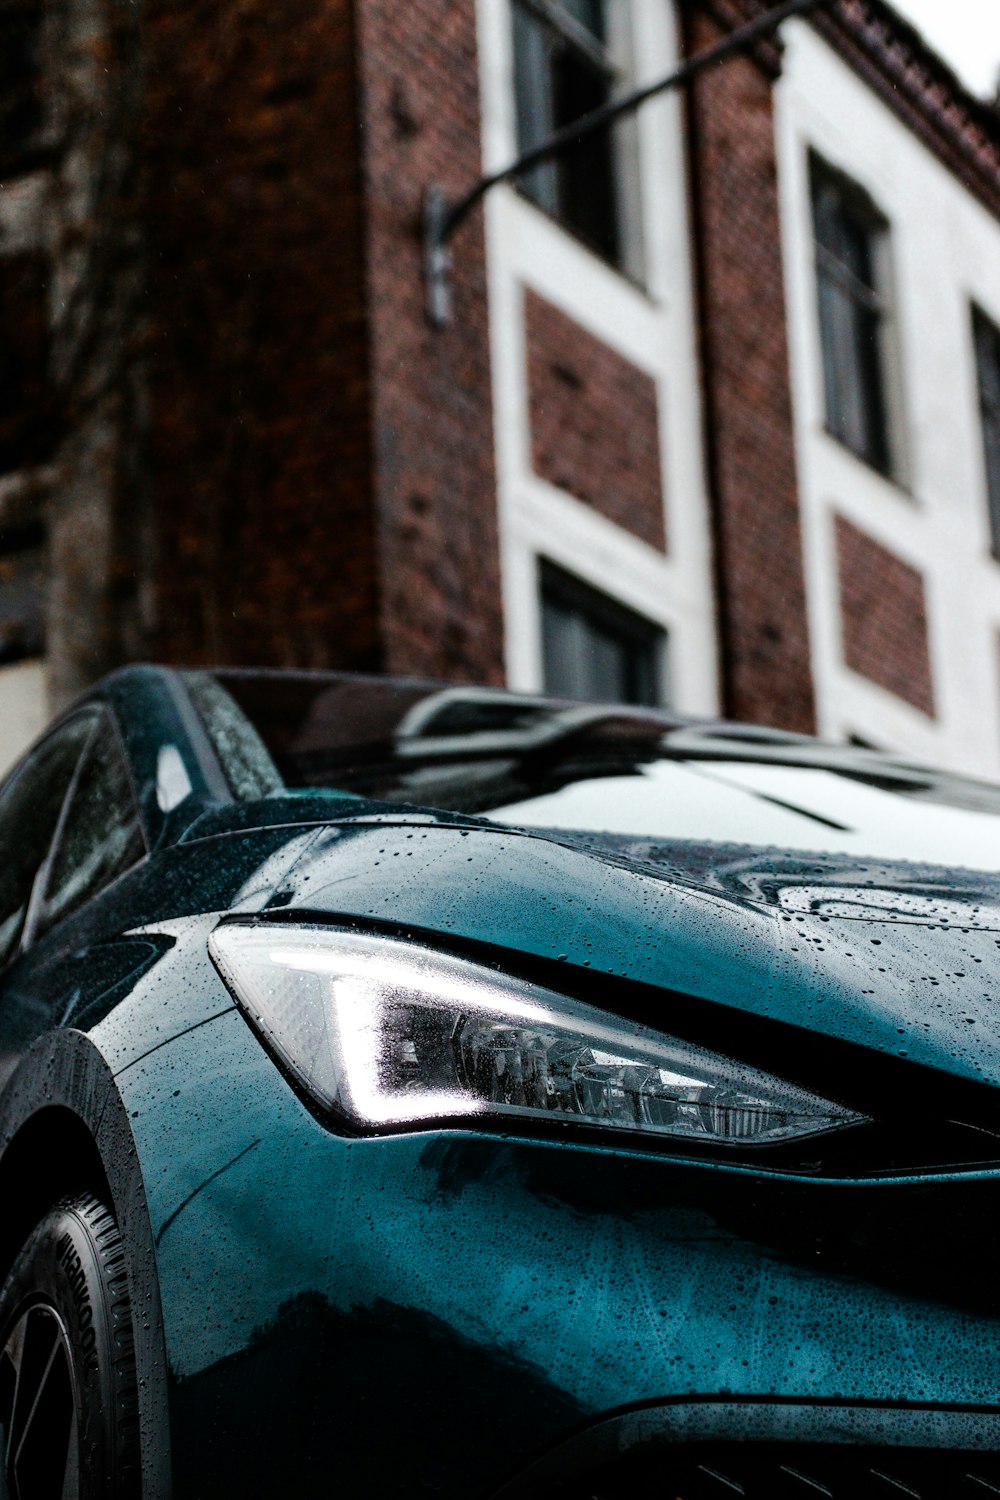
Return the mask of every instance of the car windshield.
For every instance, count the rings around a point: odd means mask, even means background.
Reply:
[[[443,688],[425,683],[303,674],[242,673],[188,674],[196,703],[224,761],[262,767],[258,791],[348,792],[374,800],[477,816],[505,825],[663,842],[722,843],[1000,872],[1000,787],[933,770],[852,746],[827,745],[806,737],[732,724],[699,724],[660,712],[520,697],[489,689]]]

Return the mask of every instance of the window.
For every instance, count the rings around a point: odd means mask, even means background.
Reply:
[[[72,912],[144,856],[145,847],[128,771],[110,721],[102,719],[88,746],[56,842],[33,935],[38,935]]]
[[[28,253],[0,258],[0,474],[47,461],[55,444],[55,427],[49,396],[48,373],[48,299],[49,273],[46,259],[40,254]]]
[[[559,696],[590,701],[618,702],[653,706],[661,702],[665,635],[659,627],[594,590],[545,561],[541,566],[542,626],[545,690]]]
[[[79,715],[47,738],[17,771],[0,794],[0,847],[4,851],[0,868],[0,964],[6,963],[16,950],[26,916],[36,875],[46,856],[78,758],[93,726],[93,716]]]
[[[979,308],[973,306],[973,324],[984,448],[988,503],[989,507],[993,554],[1000,560],[1000,331]]]
[[[893,466],[886,379],[886,306],[884,265],[887,222],[861,188],[814,158],[812,162],[812,200],[816,253],[819,320],[828,431],[880,472],[889,475]]]
[[[0,0],[0,175],[10,177],[20,171],[31,170],[37,163],[36,158],[42,124],[40,43],[41,37],[41,12],[39,7],[29,4],[12,4],[7,0]]]
[[[0,537],[0,666],[42,656],[45,648],[46,542],[44,527],[39,523],[17,528],[5,528]]]
[[[611,100],[618,72],[613,62],[607,0],[513,0],[514,63],[519,150],[529,150],[563,127]],[[610,130],[597,132],[553,160],[537,166],[523,176],[521,186],[525,193],[611,263],[622,264],[623,244],[620,197],[613,136]]]

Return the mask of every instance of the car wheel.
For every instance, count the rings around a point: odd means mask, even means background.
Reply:
[[[0,1493],[12,1500],[134,1500],[140,1493],[138,1412],[133,1330],[122,1238],[113,1214],[96,1196],[86,1194],[60,1201],[36,1227],[18,1255],[0,1295]]]

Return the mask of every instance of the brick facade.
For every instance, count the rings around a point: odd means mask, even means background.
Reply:
[[[446,329],[430,329],[423,312],[421,207],[428,184],[455,195],[477,178],[483,159],[474,0],[288,0],[279,12],[261,0],[147,0],[140,31],[132,8],[74,0],[58,12],[80,88],[83,133],[60,152],[48,123],[32,126],[30,163],[51,216],[23,246],[4,229],[11,184],[0,183],[0,528],[20,558],[47,546],[46,636],[57,703],[128,657],[384,670],[501,682],[504,660],[485,243],[481,210],[453,239],[455,317]],[[728,715],[808,731],[815,722],[791,401],[773,105],[782,49],[773,41],[704,75],[685,93],[685,162],[690,199],[705,455],[711,505],[722,708]],[[524,300],[532,468],[658,552],[667,552],[657,389],[648,376],[532,292]],[[810,21],[911,131],[989,208],[1000,213],[1000,128],[880,0],[842,0]],[[838,529],[848,665],[930,714],[933,709],[921,580],[843,523]],[[683,50],[691,55],[764,6],[764,0],[675,0]],[[876,620],[901,643],[885,666],[875,663]],[[16,593],[28,565],[21,559],[0,572]],[[44,328],[55,301],[71,310],[65,327]],[[55,455],[47,441],[60,421],[63,443]]]
[[[654,380],[529,289],[524,300],[532,461],[536,474],[572,494],[651,546],[666,552],[657,392]]]
[[[840,515],[835,521],[843,653],[846,666],[932,717],[935,712],[924,583],[920,573]]]
[[[426,327],[422,305],[420,200],[430,180],[455,191],[479,171],[479,115],[474,8],[435,0],[405,10],[376,0],[291,0],[276,25],[274,9],[254,0],[237,7],[152,0],[145,17],[143,94],[121,131],[132,158],[128,192],[113,215],[144,248],[144,264],[134,303],[122,305],[118,344],[95,355],[92,371],[110,363],[108,394],[75,429],[54,514],[73,521],[53,539],[59,574],[53,587],[56,696],[65,699],[95,675],[127,657],[415,672],[497,681],[502,677],[502,638],[482,219],[466,225],[456,260],[457,326],[444,338]]]
[[[698,273],[707,461],[715,513],[716,578],[724,709],[729,715],[801,731],[813,730],[815,722],[793,432],[772,97],[776,53],[772,46],[704,74],[689,90],[687,116],[695,258]],[[691,54],[713,44],[725,33],[712,10],[688,7],[683,12],[686,53]],[[728,5],[720,9],[731,25],[744,13]]]
[[[148,424],[143,463],[156,510],[151,654],[175,660],[375,669],[381,664],[375,531],[371,491],[371,391],[363,252],[354,17],[348,0],[288,0],[276,26],[274,8],[259,0],[233,7],[200,0],[154,1],[148,20],[148,82],[141,145],[141,214],[149,255],[146,299]]]
[[[481,211],[465,224],[453,244],[455,316],[447,330],[433,330],[425,320],[421,232],[423,191],[431,183],[454,195],[475,181],[481,170],[480,115],[475,5],[454,0],[357,0],[366,279],[378,586],[381,632],[379,664],[384,669],[500,683],[503,679],[503,633],[492,419],[485,246]]]

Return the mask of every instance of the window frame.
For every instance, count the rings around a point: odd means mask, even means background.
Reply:
[[[983,476],[987,515],[990,528],[990,552],[994,560],[1000,562],[1000,323],[993,319],[977,301],[970,300],[970,316],[982,456]],[[983,343],[988,339],[992,346],[993,380],[997,394],[991,399],[988,388],[991,382],[986,379]],[[991,432],[994,436],[994,446],[990,441]]]
[[[12,32],[19,20],[28,23],[27,51],[36,53],[33,66],[18,103],[28,116],[28,122],[9,145],[0,140],[0,178],[10,182],[29,174],[48,164],[51,153],[51,129],[47,113],[45,91],[45,14],[43,0],[0,0],[3,13],[12,24]],[[0,126],[8,122],[0,115]]]
[[[864,186],[809,147],[807,175],[824,432],[885,480],[904,486],[899,371],[894,331],[895,311],[891,270],[891,221]],[[868,282],[822,238],[820,210],[822,193],[835,194],[837,218],[849,233],[863,235],[870,269]],[[847,299],[853,314],[847,336],[853,358],[850,370],[837,369],[835,340],[829,337],[823,290],[828,286]],[[859,394],[861,435],[852,434],[849,404],[843,397],[848,387]],[[873,329],[870,351],[863,354],[858,339],[859,324],[867,318]]]
[[[537,592],[539,615],[540,657],[545,678],[546,646],[546,605],[548,601],[580,616],[597,631],[604,629],[609,639],[616,640],[627,651],[631,645],[647,653],[645,663],[634,664],[637,683],[645,676],[650,690],[649,699],[640,696],[615,700],[627,706],[663,709],[669,706],[668,677],[669,633],[662,624],[591,584],[544,556],[537,558]],[[542,691],[557,696],[577,696],[572,694],[563,695],[545,680]],[[589,701],[609,701],[602,698]]]
[[[45,654],[44,594],[40,585],[46,570],[48,547],[47,529],[40,520],[7,528],[0,543],[0,668],[23,662],[39,661]]]
[[[605,37],[599,38],[558,0],[508,0],[512,54],[512,95],[515,148],[520,153],[538,142],[522,128],[522,75],[518,63],[518,14],[542,29],[547,71],[541,96],[541,109],[546,118],[537,140],[548,138],[558,127],[553,116],[551,48],[554,42],[573,50],[593,72],[602,75],[609,101],[622,91],[633,74],[629,0],[601,0]],[[608,161],[607,191],[610,203],[613,252],[599,243],[568,215],[560,202],[560,169],[564,167],[564,156],[538,165],[512,181],[519,193],[605,265],[641,286],[643,282],[642,210],[635,197],[638,168],[638,139],[634,119],[625,119],[610,127],[605,138]]]
[[[607,72],[610,78],[614,77],[617,70],[610,56],[607,42],[599,37],[584,23],[577,19],[561,0],[518,0],[524,8],[533,12],[541,20],[560,33],[563,39],[587,54],[596,67]]]

